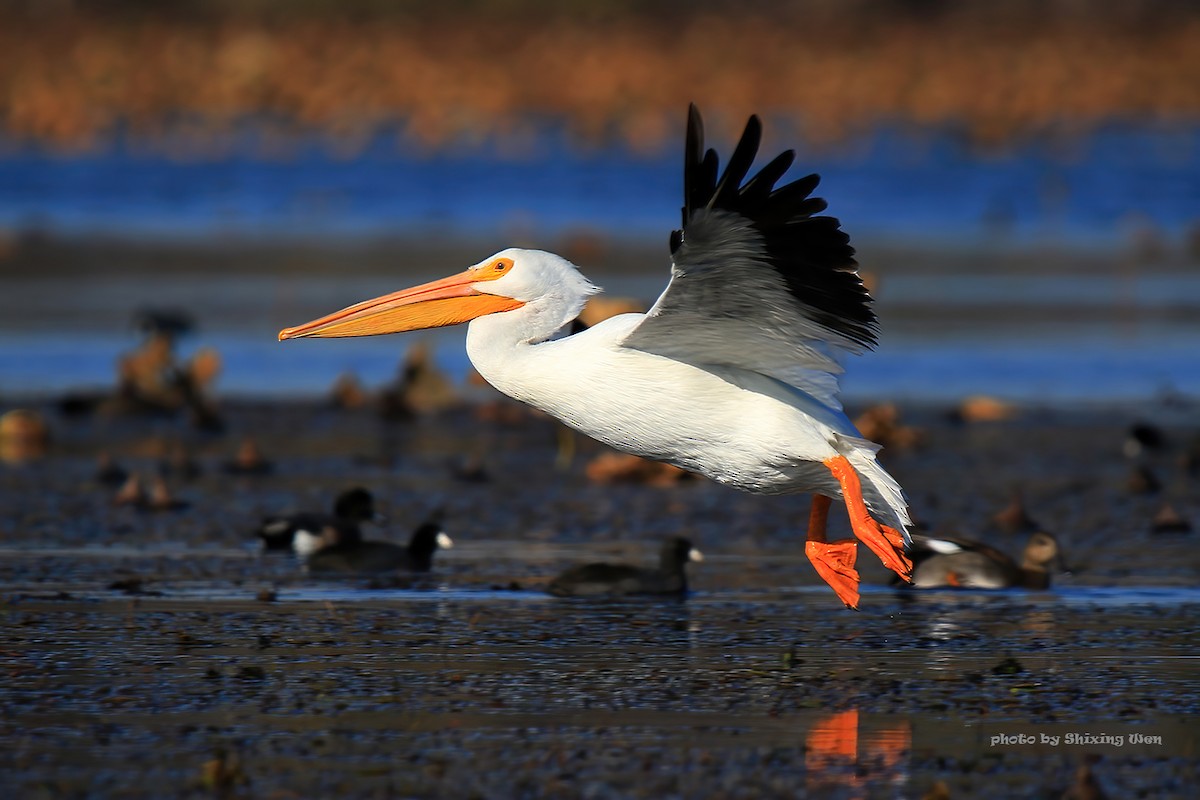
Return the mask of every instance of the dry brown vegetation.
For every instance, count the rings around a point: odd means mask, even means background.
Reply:
[[[828,140],[884,120],[963,125],[979,141],[995,142],[1049,127],[1086,127],[1112,118],[1200,119],[1200,13],[1180,12],[1167,19],[1141,15],[1135,25],[1119,15],[1028,13],[993,19],[986,4],[971,5],[972,13],[902,14],[836,13],[836,4],[811,3],[810,13],[738,14],[707,5],[708,11],[627,13],[588,18],[502,13],[481,8],[436,18],[405,13],[342,15],[310,13],[290,17],[221,13],[166,16],[81,10],[45,15],[0,6],[0,127],[12,138],[83,148],[101,142],[122,123],[141,133],[192,133],[202,143],[250,115],[275,120],[283,127],[326,131],[352,146],[387,121],[433,146],[455,137],[503,134],[519,142],[523,120],[540,114],[564,118],[585,139],[617,135],[637,147],[654,147],[674,131],[687,101],[701,103],[718,128],[756,111],[795,118],[813,140]]]

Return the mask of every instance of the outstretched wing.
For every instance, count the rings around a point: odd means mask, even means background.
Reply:
[[[840,353],[859,353],[876,344],[876,319],[869,296],[858,274],[853,248],[836,218],[817,215],[827,207],[824,200],[810,196],[820,180],[816,174],[776,187],[795,159],[792,150],[779,155],[746,181],[761,140],[761,122],[752,116],[722,175],[714,149],[704,150],[702,121],[695,105],[690,106],[684,169],[683,229],[671,234],[672,266],[670,283],[643,320],[623,342],[623,346],[702,366],[756,371],[801,389],[823,403],[835,407]]]

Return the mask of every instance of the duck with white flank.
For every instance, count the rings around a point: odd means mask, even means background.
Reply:
[[[979,589],[1020,588],[1049,589],[1051,571],[1066,572],[1062,551],[1057,539],[1051,534],[1040,530],[1030,536],[1019,564],[1007,555],[986,544],[966,539],[913,535],[910,551],[914,564],[913,585],[917,588],[936,588],[949,587]]]
[[[265,550],[292,550],[296,535],[302,532],[318,539],[336,540],[344,543],[361,540],[360,523],[381,520],[375,509],[373,494],[364,488],[356,487],[340,493],[335,501],[332,515],[314,512],[302,512],[294,514],[274,515],[265,518],[256,533],[262,541]]]
[[[362,540],[357,538],[342,539],[338,529],[327,529],[318,537],[302,531],[296,534],[293,547],[308,572],[357,574],[401,571],[410,572],[428,572],[432,567],[433,556],[438,549],[450,549],[454,543],[437,522],[430,520],[423,523],[414,531],[407,546],[381,541]]]
[[[568,260],[543,251],[506,249],[456,275],[363,302],[280,333],[280,339],[375,335],[469,322],[466,352],[479,373],[497,389],[618,450],[677,465],[738,489],[761,494],[814,493],[805,553],[846,606],[856,607],[859,599],[855,540],[826,541],[826,521],[832,497],[844,499],[854,534],[903,579],[910,580],[911,562],[905,554],[910,520],[901,487],[876,461],[877,445],[862,438],[837,400],[841,355],[860,352],[876,343],[876,319],[847,237],[836,218],[820,215],[827,203],[810,195],[820,180],[814,174],[777,187],[795,157],[784,151],[747,180],[762,135],[759,119],[752,116],[722,175],[715,150],[704,150],[701,118],[694,106],[690,110],[685,152],[683,226],[669,237],[673,265],[667,288],[647,314],[620,314],[573,335],[556,336],[577,317],[589,296],[599,291]]]

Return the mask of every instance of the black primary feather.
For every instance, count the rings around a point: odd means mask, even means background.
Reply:
[[[751,116],[723,174],[719,174],[719,163],[715,150],[704,150],[703,122],[695,104],[690,106],[685,151],[683,229],[672,233],[670,242],[673,255],[688,242],[688,225],[701,224],[708,210],[732,213],[746,219],[761,236],[768,262],[784,279],[789,292],[804,306],[811,320],[865,347],[876,345],[876,317],[871,307],[872,300],[858,274],[854,249],[836,217],[815,216],[827,208],[825,200],[810,196],[819,183],[819,175],[812,174],[783,185],[775,186],[795,160],[792,150],[780,154],[745,182],[761,141],[762,126],[757,116]]]

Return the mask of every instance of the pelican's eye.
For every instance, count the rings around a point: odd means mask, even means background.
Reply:
[[[478,281],[487,281],[499,279],[505,275],[511,270],[514,265],[513,260],[508,258],[497,258],[490,262],[486,262],[473,269],[476,273]]]

